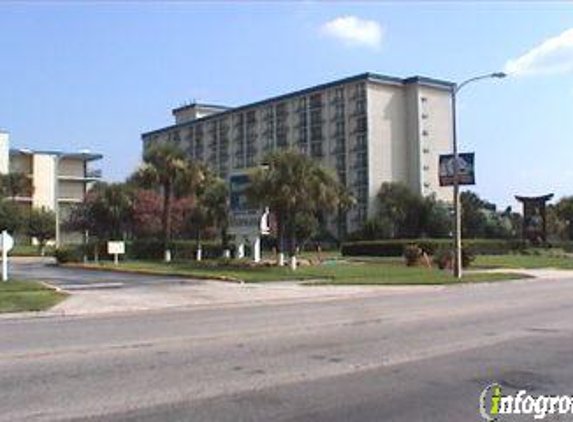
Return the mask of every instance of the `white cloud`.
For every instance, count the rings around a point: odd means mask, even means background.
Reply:
[[[383,35],[383,28],[378,22],[371,20],[366,20],[353,16],[342,16],[334,19],[323,24],[320,29],[321,33],[327,36],[338,39],[351,46],[365,46],[377,49],[381,46]]]
[[[564,73],[573,71],[573,27],[556,36],[549,38],[520,57],[506,61],[505,70],[508,74],[515,75],[530,75],[545,74]]]

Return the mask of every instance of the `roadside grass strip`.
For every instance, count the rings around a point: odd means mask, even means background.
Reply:
[[[0,282],[0,313],[22,312],[31,311],[40,311],[49,309],[64,299],[67,295],[42,283],[29,281],[9,281],[7,282]]]

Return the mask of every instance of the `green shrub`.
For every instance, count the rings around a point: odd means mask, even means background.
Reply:
[[[343,244],[341,251],[344,256],[371,256],[398,257],[403,256],[405,247],[409,245],[415,244],[424,252],[429,255],[433,255],[440,249],[446,249],[451,247],[452,243],[452,239],[397,239],[395,240],[384,240],[364,241],[348,242]],[[463,241],[464,248],[476,255],[500,255],[515,252],[521,252],[525,247],[522,241],[516,240],[480,239],[468,239]]]
[[[573,253],[573,242],[569,241],[557,241],[553,242],[550,242],[550,247],[552,248],[556,248],[561,249],[568,253]]]
[[[404,246],[404,250],[403,254],[406,261],[406,266],[416,266],[419,262],[422,257],[424,252],[422,250],[419,246],[413,244],[411,245]]]
[[[455,252],[451,249],[439,249],[435,254],[433,258],[434,264],[438,266],[441,269],[449,269],[453,268],[454,262]],[[472,263],[475,259],[475,255],[471,252],[463,248],[462,253],[462,268],[468,268]]]
[[[164,244],[162,240],[148,239],[142,239],[140,240],[135,240],[129,244],[127,252],[130,259],[162,259],[164,256]],[[196,258],[197,248],[197,242],[188,240],[177,240],[171,242],[169,246],[173,259],[184,260],[191,260]],[[220,258],[223,254],[223,248],[221,244],[214,242],[208,241],[202,243],[202,257],[206,259],[215,258]]]
[[[57,263],[61,264],[77,262],[82,262],[84,254],[83,251],[83,247],[79,246],[66,246],[55,249],[54,256],[57,262]]]

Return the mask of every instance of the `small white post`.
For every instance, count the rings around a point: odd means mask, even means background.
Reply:
[[[296,256],[292,255],[290,259],[290,267],[293,271],[297,269],[297,260]]]
[[[7,252],[5,248],[3,248],[2,253],[2,281],[8,281],[8,256]],[[4,233],[1,234],[4,236]]]
[[[229,258],[231,257],[231,251],[229,249],[225,249],[223,252],[223,257],[228,259]]]
[[[170,263],[172,259],[171,254],[171,250],[167,249],[166,251],[165,249],[165,254],[164,259],[166,263]]]
[[[285,256],[283,252],[280,252],[278,256],[278,266],[282,266],[281,267],[285,265]]]
[[[1,234],[1,240],[0,238],[2,253],[2,281],[8,281],[8,252],[13,248],[14,244],[13,239],[6,230],[3,230]]]
[[[202,248],[199,244],[196,255],[196,259],[197,261],[201,261],[202,259]]]
[[[253,261],[258,264],[261,260],[261,240],[259,236],[256,236],[253,241]]]
[[[245,246],[242,242],[238,244],[237,249],[237,258],[240,259],[244,258],[245,254]]]
[[[114,254],[114,265],[117,265],[115,266],[119,265],[119,256],[116,252],[116,254]]]

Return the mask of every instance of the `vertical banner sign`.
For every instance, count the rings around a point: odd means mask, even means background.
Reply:
[[[460,153],[458,156],[458,179],[459,185],[475,185],[475,153]],[[455,163],[454,154],[448,154],[446,155],[440,155],[439,160],[439,180],[440,186],[452,186],[454,183]]]

